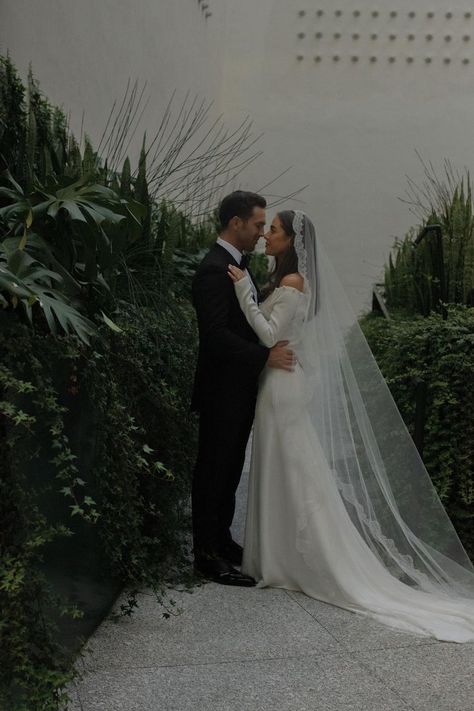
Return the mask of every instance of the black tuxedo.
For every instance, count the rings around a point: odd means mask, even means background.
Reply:
[[[229,252],[216,243],[204,258],[197,270],[192,285],[193,303],[196,310],[199,330],[199,350],[192,404],[192,408],[200,413],[199,444],[198,455],[193,478],[193,528],[195,553],[217,554],[230,540],[230,529],[235,507],[235,495],[244,462],[245,450],[254,417],[258,377],[268,357],[269,350],[258,343],[258,338],[247,322],[240,308],[232,282],[227,272],[228,264],[238,265]]]

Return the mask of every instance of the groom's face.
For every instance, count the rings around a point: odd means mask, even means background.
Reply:
[[[249,219],[240,221],[239,239],[241,250],[248,252],[253,252],[257,243],[259,238],[263,237],[265,224],[265,209],[258,207],[254,207],[253,212]]]

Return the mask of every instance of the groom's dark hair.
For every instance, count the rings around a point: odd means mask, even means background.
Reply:
[[[224,197],[219,206],[218,212],[221,229],[225,230],[233,217],[238,217],[244,220],[248,220],[251,216],[255,207],[266,208],[266,200],[259,194],[247,191],[238,190]]]

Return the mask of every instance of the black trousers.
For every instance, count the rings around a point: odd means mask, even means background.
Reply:
[[[198,454],[193,477],[192,495],[194,556],[219,554],[221,550],[231,539],[230,529],[235,509],[235,495],[240,479],[245,457],[245,452],[254,417],[256,398],[256,392],[245,392],[235,393],[225,392],[203,404],[200,409]]]

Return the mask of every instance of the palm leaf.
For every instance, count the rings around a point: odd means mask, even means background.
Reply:
[[[42,311],[51,332],[56,335],[58,322],[64,332],[76,334],[84,343],[88,344],[90,336],[96,333],[95,325],[81,314],[64,295],[52,287],[53,282],[62,283],[62,277],[57,273],[53,272],[24,251],[19,249],[8,252],[3,243],[0,243],[0,281],[1,303],[4,309],[10,304],[15,307],[17,303],[21,304],[30,322],[33,322],[32,307],[37,304]],[[5,298],[5,294],[9,295],[10,299]]]

